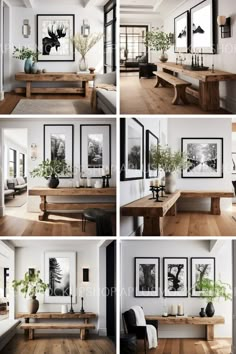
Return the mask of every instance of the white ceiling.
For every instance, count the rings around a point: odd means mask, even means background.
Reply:
[[[63,0],[65,1],[59,0],[7,0],[7,3],[14,7],[32,7],[34,8],[41,7],[45,4],[46,5],[51,6],[55,5],[55,7],[65,6],[75,6],[79,5],[84,7],[89,6],[103,6],[109,1],[107,0]]]
[[[145,2],[142,0],[120,0],[121,8],[121,13],[128,14],[141,14],[139,13],[148,14],[158,15],[163,18],[175,10],[180,6],[190,0],[146,0]]]
[[[27,129],[4,129],[4,136],[11,140],[11,141],[16,143],[16,144],[20,146],[26,150],[27,150],[27,139],[28,141],[27,134]]]

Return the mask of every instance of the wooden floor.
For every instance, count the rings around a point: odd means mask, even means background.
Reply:
[[[90,353],[105,354],[115,354],[115,346],[112,341],[105,337],[92,336],[88,339],[82,342],[77,336],[71,335],[50,335],[40,334],[42,335],[36,336],[35,340],[30,341],[22,335],[16,335],[1,352],[1,354],[78,354],[86,354]]]
[[[191,103],[187,105],[172,105],[171,103],[174,96],[174,90],[171,88],[162,88],[164,87],[154,88],[156,82],[156,78],[147,79],[145,78],[139,79],[138,73],[123,74],[122,72],[120,81],[121,89],[121,103],[120,110],[121,114],[209,114],[201,109],[198,104],[198,101],[187,95],[188,98]],[[230,113],[222,109],[215,112],[210,112],[210,114],[229,114]]]
[[[217,339],[213,341],[209,342],[199,339],[159,339],[159,343],[158,348],[150,350],[146,350],[148,354],[231,354],[231,339]],[[142,344],[140,340],[138,347],[138,354],[144,353],[143,342]]]

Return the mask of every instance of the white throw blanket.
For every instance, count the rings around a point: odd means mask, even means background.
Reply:
[[[152,325],[147,325],[146,322],[143,310],[140,306],[134,306],[130,308],[134,311],[136,319],[136,325],[139,326],[146,326],[147,330],[147,335],[149,347],[149,349],[154,348],[155,348],[158,346],[157,337],[157,333],[156,328]]]

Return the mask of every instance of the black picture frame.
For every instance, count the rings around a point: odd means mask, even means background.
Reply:
[[[146,179],[157,178],[158,176],[158,169],[154,170],[157,172],[152,174],[151,175],[150,162],[150,147],[151,149],[150,142],[151,138],[156,140],[156,144],[158,147],[159,141],[159,140],[157,136],[153,134],[150,130],[146,130]]]
[[[120,121],[120,180],[122,181],[137,180],[144,179],[144,126],[135,118],[121,118]],[[127,173],[126,158],[127,154],[126,137],[127,128],[127,124],[129,120],[136,123],[139,130],[140,128],[141,130],[141,147],[142,151],[140,155],[141,157],[140,169],[139,170],[140,175],[139,177],[137,172],[137,176],[132,175],[128,176]]]
[[[60,18],[65,17],[70,17],[72,21],[72,26],[71,26],[73,34],[69,36],[74,38],[75,32],[75,15],[73,14],[39,14],[35,17],[37,18],[36,37],[38,51],[42,54],[39,54],[38,57],[37,61],[40,62],[74,62],[75,60],[75,47],[74,43],[70,43],[70,45],[72,49],[72,53],[71,58],[65,59],[50,59],[48,55],[43,55],[42,45],[40,42],[41,41],[39,37],[40,33],[39,32],[39,27],[40,19],[44,17],[44,18],[49,17],[47,18],[54,17]],[[58,57],[60,58],[59,54]]]
[[[108,149],[102,149],[108,152],[108,158],[105,160],[108,160],[109,168],[108,166],[109,170],[108,176],[110,179],[112,174],[111,167],[111,124],[84,124],[80,125],[80,177],[82,178],[86,178],[88,177],[87,173],[85,176],[82,171],[86,168],[85,164],[83,164],[84,152],[84,147],[83,147],[85,135],[82,130],[86,127],[108,128],[108,143],[109,144]],[[88,176],[93,179],[102,179],[102,175],[101,171],[100,171],[102,167],[98,167],[94,166],[93,171],[97,175],[91,176],[93,175]],[[93,170],[91,169],[90,173]]]
[[[177,53],[181,52],[182,53],[189,53],[190,39],[190,25],[189,27],[190,21],[190,15],[189,11],[186,11],[174,18],[174,52]],[[178,47],[177,44],[177,28],[176,30],[177,25],[177,21],[181,19],[181,18],[185,17],[186,19],[186,47]]]
[[[164,257],[163,260],[163,297],[166,298],[187,298],[188,296],[188,258],[186,257]],[[168,286],[168,269],[167,272],[167,281],[166,278],[166,261],[168,261],[169,260],[175,262],[175,261],[184,260],[186,266],[185,283],[186,283],[185,285],[186,287],[182,294],[177,296],[171,295],[168,294],[166,287],[167,284]],[[177,262],[176,264],[178,264]],[[168,263],[167,264],[168,266]],[[176,293],[177,295],[177,292]]]
[[[236,174],[236,152],[232,152],[232,174]]]
[[[141,298],[159,298],[160,296],[160,257],[135,257],[134,260],[134,297]],[[137,290],[137,285],[138,287],[137,280],[137,270],[138,260],[153,260],[157,261],[155,262],[150,263],[153,264],[157,265],[158,269],[156,275],[155,281],[157,282],[157,288],[155,292],[149,291],[146,292],[150,294],[144,294],[144,291]],[[143,293],[141,296],[139,293],[139,291]]]
[[[204,0],[193,6],[190,10],[190,48],[190,52],[193,53],[197,50],[193,48],[193,42],[194,44],[193,37],[193,24],[194,26],[193,19],[193,15],[196,10],[201,8],[204,5],[210,4],[211,8],[210,16],[208,20],[210,22],[210,26],[209,30],[211,35],[212,35],[211,40],[210,47],[206,47],[202,46],[202,43],[199,47],[195,47],[199,49],[201,48],[203,54],[216,54],[217,50],[216,49],[216,22],[215,18],[217,17],[216,14],[216,9],[215,0]],[[201,18],[206,18],[206,16],[201,16]],[[197,28],[198,29],[198,25],[195,25]],[[200,31],[202,30],[200,25]]]
[[[196,298],[202,297],[200,296],[200,292],[198,295],[194,295],[193,289],[194,285],[193,278],[193,261],[196,260],[201,260],[199,261],[207,260],[212,260],[213,264],[213,279],[215,283],[216,277],[216,272],[215,257],[191,257],[190,261],[191,263],[191,270],[190,279],[191,293],[191,297]]]
[[[43,136],[44,142],[44,150],[43,154],[44,158],[44,162],[47,159],[51,160],[51,158],[49,158],[48,153],[49,153],[46,148],[47,143],[46,141],[47,129],[50,127],[55,127],[55,129],[59,127],[62,128],[62,133],[64,130],[63,128],[71,128],[71,132],[70,130],[71,136],[71,143],[70,148],[71,146],[71,151],[70,158],[65,161],[70,165],[71,171],[72,172],[70,176],[57,176],[61,179],[72,179],[74,176],[74,125],[70,124],[45,124],[43,130],[44,138]]]
[[[222,178],[224,177],[224,173],[223,169],[224,165],[223,166],[224,160],[224,139],[220,137],[205,137],[201,138],[195,137],[183,137],[185,138],[181,138],[181,150],[182,154],[187,152],[184,148],[184,145],[186,140],[190,140],[195,142],[200,141],[204,141],[204,142],[208,141],[209,143],[215,141],[219,143],[221,156],[217,161],[217,164],[220,163],[220,167],[219,171],[217,171],[215,175],[199,175],[201,174],[195,175],[189,173],[186,176],[186,170],[181,169],[181,178]]]

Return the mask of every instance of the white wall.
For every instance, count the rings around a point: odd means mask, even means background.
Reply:
[[[231,18],[231,38],[221,39],[220,32],[220,28],[217,26],[216,30],[218,35],[217,48],[217,52],[213,60],[213,55],[204,55],[204,64],[211,67],[214,60],[215,69],[217,69],[230,72],[235,73],[235,50],[236,32],[235,9],[235,0],[223,0],[225,1],[216,0],[215,2],[218,9],[217,14],[226,16]],[[236,82],[235,81],[227,82],[220,82],[220,88],[221,106],[227,109],[231,112],[236,113]],[[165,18],[164,23],[164,28],[165,32],[169,33],[170,32],[174,33],[174,18],[199,3],[199,0],[190,0],[188,1],[184,1],[184,4]],[[168,51],[169,61],[175,62],[176,55],[174,52],[174,46]],[[191,62],[191,54],[187,54],[187,60],[190,65]],[[193,85],[198,87],[198,81],[192,81]],[[188,76],[188,80],[190,79]]]
[[[168,118],[168,145],[175,150],[181,150],[181,138],[186,137],[222,137],[224,146],[224,178],[199,179],[195,178],[181,178],[181,173],[178,174],[177,183],[177,188],[181,190],[211,190],[232,191],[231,174],[231,168],[232,162],[231,158],[232,124],[231,118],[215,118]],[[179,206],[183,205],[184,210],[199,210],[199,206],[203,210],[204,208],[209,211],[209,205],[210,201],[205,199],[199,200],[193,203],[193,199],[189,200],[185,199],[180,203],[178,203]],[[221,199],[221,204],[222,210],[231,210],[232,204],[232,198]]]
[[[157,314],[161,315],[163,311],[163,297],[157,298],[135,298],[133,289],[134,279],[134,257],[160,257],[160,275],[161,293],[163,288],[163,257],[189,257],[189,285],[190,283],[190,257],[216,257],[216,280],[220,280],[232,285],[232,248],[231,241],[225,241],[221,248],[214,248],[212,252],[209,251],[210,242],[201,240],[195,241],[172,240],[164,241],[132,241],[122,241],[121,246],[121,287],[122,291],[121,304],[121,309],[122,313],[135,305],[142,306],[146,315]],[[183,325],[179,326],[171,325],[160,325],[159,330],[159,338],[197,338],[204,337],[204,328],[196,326]],[[215,311],[217,315],[221,315],[225,317],[225,325],[215,325],[215,338],[224,338],[232,336],[232,301],[223,302],[222,298],[219,302],[214,302]],[[181,299],[167,298],[166,302],[167,305],[183,303],[186,315],[198,315],[200,311],[201,307],[206,307],[206,300],[199,298],[192,298],[190,297]]]
[[[121,206],[143,197],[150,194],[149,187],[150,183],[150,179],[144,179],[142,180],[136,180],[126,181],[120,182],[120,202]],[[138,121],[144,125],[144,166],[146,166],[146,158],[145,154],[146,148],[146,130],[149,130],[160,139],[160,143],[163,145],[167,145],[167,119],[163,118],[138,118]],[[133,217],[121,217],[121,236],[128,236],[135,232],[142,223],[142,218],[138,218],[137,222]]]

